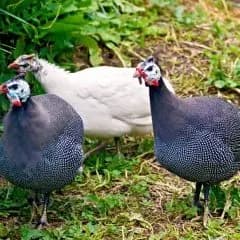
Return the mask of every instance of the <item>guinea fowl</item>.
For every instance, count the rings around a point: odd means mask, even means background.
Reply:
[[[132,73],[135,68],[123,68],[107,66],[92,67],[73,73],[68,72],[61,68],[31,54],[19,56],[9,67],[21,72],[32,72],[48,93],[53,93],[61,97],[74,107],[74,109],[83,117],[85,135],[103,138],[118,137],[122,136],[126,134],[133,135],[140,135],[152,133],[152,125],[148,94],[133,80]]]
[[[28,84],[22,77],[18,77],[5,82],[0,87],[0,92],[6,94],[12,105],[8,113],[5,115],[3,123],[4,131],[1,142],[0,149],[0,175],[3,176],[12,183],[21,187],[32,190],[35,194],[35,199],[33,199],[32,219],[39,193],[43,196],[43,211],[38,226],[40,228],[47,224],[47,207],[49,200],[50,193],[54,190],[58,190],[72,181],[83,163],[83,153],[82,149],[83,139],[83,125],[81,117],[75,111],[71,106],[58,96],[51,94],[47,94],[35,96],[30,96],[30,89]]]
[[[208,202],[209,192],[211,185],[216,184],[233,176],[239,170],[240,164],[240,112],[239,108],[216,97],[195,97],[182,99],[175,95],[173,95],[169,89],[167,80],[162,77],[160,69],[153,57],[149,57],[138,65],[135,72],[134,77],[138,77],[140,81],[143,79],[149,88],[150,101],[152,117],[155,146],[155,154],[157,159],[164,168],[177,175],[187,180],[196,182],[196,189],[194,197],[194,204],[199,207],[201,206],[199,199],[202,186],[204,195],[204,206],[203,225],[207,226],[208,210]]]

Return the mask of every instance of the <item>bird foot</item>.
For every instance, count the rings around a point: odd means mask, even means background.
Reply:
[[[32,198],[28,198],[28,201],[31,205],[32,206],[31,211],[31,216],[29,222],[29,224],[32,224],[36,216],[40,215],[40,209],[39,211],[40,202],[37,198],[37,201]]]
[[[193,205],[199,209],[199,210],[203,210],[203,205],[199,200],[197,201],[193,201]]]
[[[28,220],[28,224],[30,224],[30,226],[33,222],[35,217],[35,213],[31,213],[31,216],[29,222]]]
[[[229,210],[232,204],[232,202],[230,194],[228,193],[226,198],[226,202],[222,213],[220,217],[220,219],[224,219],[225,215]]]
[[[203,227],[206,228],[207,228],[208,219],[209,211],[208,207],[205,206],[204,210],[203,219]]]
[[[46,209],[45,209],[43,214],[40,219],[36,227],[40,230],[49,225],[47,219]]]
[[[203,218],[203,227],[206,228],[207,228],[208,218],[209,217],[204,215]]]
[[[43,221],[41,219],[38,224],[36,226],[37,229],[40,230],[41,230],[45,227],[49,226],[49,223],[47,221]]]

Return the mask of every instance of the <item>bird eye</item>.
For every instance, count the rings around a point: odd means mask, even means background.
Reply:
[[[19,66],[23,67],[27,67],[28,65],[28,63],[24,63]]]
[[[19,87],[18,86],[17,84],[14,84],[8,87],[10,90],[15,90]]]
[[[152,71],[153,70],[153,66],[149,66],[146,70],[148,71]]]

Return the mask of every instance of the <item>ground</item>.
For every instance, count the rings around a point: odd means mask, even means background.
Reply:
[[[62,193],[54,193],[49,209],[49,218],[50,226],[45,230],[41,231],[35,230],[27,222],[30,217],[30,209],[26,200],[27,192],[14,186],[1,179],[0,184],[0,239],[62,239],[111,240],[115,239],[130,240],[144,239],[155,240],[162,239],[166,240],[215,239],[240,239],[240,193],[239,188],[240,174],[232,179],[221,184],[221,190],[218,185],[211,190],[211,215],[208,228],[204,229],[202,225],[202,217],[192,205],[194,184],[186,181],[168,172],[156,163],[153,152],[153,137],[136,138],[128,136],[121,139],[121,147],[123,155],[119,158],[115,153],[114,145],[110,140],[107,148],[89,158],[86,162],[83,174],[78,176],[72,184],[64,188]],[[219,1],[221,8],[209,1],[182,1],[189,11],[196,8],[196,4],[208,13],[209,20],[197,21],[202,16],[188,15],[176,15],[180,25],[173,25],[168,12],[156,19],[154,23],[160,27],[165,23],[162,35],[147,39],[144,46],[136,46],[131,50],[124,48],[122,49],[131,61],[133,67],[144,57],[153,54],[158,57],[165,76],[171,79],[177,93],[183,97],[199,95],[216,95],[236,104],[240,104],[239,89],[234,87],[230,89],[224,88],[219,90],[214,84],[207,84],[210,78],[216,79],[217,74],[220,69],[228,81],[228,76],[236,77],[233,73],[238,59],[240,42],[238,34],[240,10],[236,7],[227,7],[224,1]],[[121,66],[122,63],[117,56],[103,46],[103,55],[105,64]],[[83,48],[79,48],[73,59],[82,68],[89,66],[87,55]],[[227,193],[230,193],[232,204],[224,220],[219,219],[224,206]],[[96,145],[98,141],[94,139],[86,139],[86,148],[90,148]],[[188,26],[189,21],[194,23]],[[218,65],[220,61],[222,65]]]

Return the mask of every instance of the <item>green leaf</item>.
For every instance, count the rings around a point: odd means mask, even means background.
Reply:
[[[126,56],[122,54],[118,48],[113,44],[111,43],[106,43],[107,47],[112,50],[113,50],[113,51],[117,56],[121,62],[124,68],[125,67],[129,66],[131,65],[130,61]]]
[[[183,21],[184,12],[185,8],[182,6],[178,6],[175,11],[175,15],[178,21],[181,22]]]
[[[226,85],[226,82],[222,80],[218,80],[214,82],[214,86],[221,89],[222,87],[223,89]]]
[[[29,26],[33,29],[36,34],[37,32],[37,30],[34,25],[31,24],[25,20],[20,17],[17,16],[5,10],[0,8],[0,15],[2,12],[2,14],[10,17],[24,24]]]
[[[29,228],[27,225],[24,225],[21,229],[21,235],[22,239],[27,240],[31,240],[38,239],[42,237],[44,237],[45,234],[40,230],[34,229]]]
[[[90,221],[87,225],[88,229],[90,233],[95,233],[96,232],[96,228],[97,226],[92,224]]]
[[[87,47],[89,51],[90,59],[91,64],[94,66],[101,64],[103,61],[102,57],[101,56],[101,49],[100,49],[96,40],[88,36],[81,36],[83,35],[77,37],[79,38],[77,39],[78,43],[83,45]]]
[[[0,238],[2,239],[7,237],[8,235],[8,230],[1,222],[0,225]]]
[[[58,16],[59,17],[62,6],[63,5],[59,4],[57,9],[56,14],[54,18],[49,25],[48,25],[44,27],[41,28],[44,29],[44,30],[52,28],[52,27],[57,20]]]
[[[107,32],[106,29],[102,28],[104,29],[99,28],[101,29],[98,29],[97,33],[100,35],[101,39],[105,42],[112,42],[116,44],[119,44],[121,40],[120,36],[115,33],[115,32],[110,29],[109,28]]]
[[[145,11],[145,8],[143,7],[139,7],[128,1],[120,0],[114,0],[114,3],[120,8],[122,12],[127,13],[134,13],[141,12]]]
[[[16,58],[22,54],[24,53],[25,46],[25,42],[26,42],[24,37],[20,37],[17,41],[15,50],[13,52],[13,57]]]

